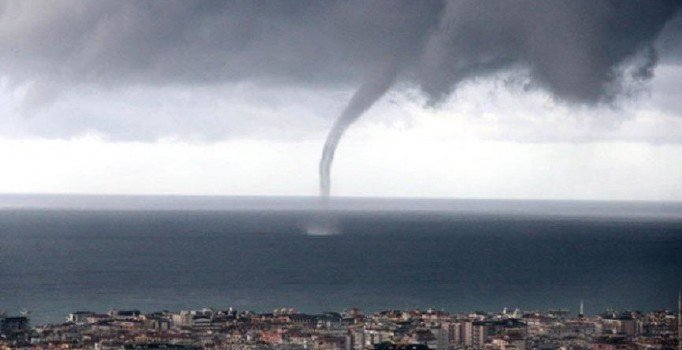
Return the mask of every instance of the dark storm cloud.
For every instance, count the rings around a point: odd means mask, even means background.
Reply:
[[[419,66],[418,81],[425,92],[435,101],[450,93],[460,81],[514,66],[528,69],[533,83],[545,88],[559,98],[571,101],[590,103],[612,98],[622,91],[621,81],[626,73],[624,64],[631,63],[631,77],[635,79],[649,78],[657,60],[653,42],[665,24],[679,9],[680,1],[639,2],[635,1],[472,1],[449,2],[442,16],[437,30],[430,38]]]
[[[681,64],[682,62],[682,39],[679,38],[682,36],[682,15],[678,15],[668,21],[661,33],[657,41],[655,46],[661,57],[662,63]]]
[[[437,101],[450,93],[461,81],[503,69],[524,68],[529,71],[531,81],[560,98],[572,101],[591,102],[612,98],[620,91],[624,64],[633,63],[636,78],[648,78],[657,58],[653,48],[654,40],[665,24],[681,6],[678,1],[476,1],[441,2],[437,1],[160,1],[124,1],[0,2],[0,59],[2,74],[17,82],[30,81],[113,86],[131,84],[201,84],[245,80],[321,85],[361,85],[363,77],[392,60],[397,65],[400,79],[419,85],[432,101]]]
[[[8,5],[9,11],[2,18],[0,40],[3,72],[15,79],[55,79],[71,83],[117,84],[199,84],[249,79],[308,84],[331,84],[355,82],[387,58],[396,57],[403,61],[414,61],[425,35],[432,23],[436,23],[442,5],[435,2],[395,2],[241,1],[234,2],[184,1],[143,2],[135,1],[103,1],[91,2],[66,1],[47,4],[41,3],[12,2]]]
[[[45,1],[0,1],[0,74],[12,84],[30,83],[34,87],[27,95],[27,102],[41,104],[56,98],[60,91],[75,86],[112,87],[172,85],[192,86],[241,81],[282,87],[303,86],[319,89],[344,87],[358,89],[329,132],[320,165],[321,194],[328,194],[330,169],[336,147],[347,128],[397,82],[420,87],[430,104],[436,104],[451,94],[461,82],[507,70],[520,70],[528,73],[527,87],[544,89],[560,101],[590,105],[613,101],[617,96],[629,94],[628,83],[651,79],[659,57],[655,40],[666,25],[679,11],[682,1],[596,0],[532,1],[471,0],[451,1],[232,1]],[[669,25],[664,37],[672,60],[678,60],[680,24]]]

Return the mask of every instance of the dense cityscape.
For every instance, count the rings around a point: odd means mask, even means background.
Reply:
[[[561,349],[624,350],[629,349],[682,349],[678,336],[682,330],[681,314],[682,299],[678,298],[678,311],[663,310],[649,312],[609,310],[592,316],[584,315],[582,301],[576,314],[567,310],[527,311],[504,309],[500,312],[449,313],[442,310],[390,310],[366,314],[357,308],[311,315],[299,312],[291,308],[277,309],[270,313],[256,313],[248,311],[203,309],[173,312],[164,311],[145,314],[137,310],[111,310],[105,313],[78,311],[69,314],[64,323],[31,326],[29,314],[14,316],[0,314],[0,349],[263,349],[380,350],[395,349],[410,350],[487,349],[494,350]]]
[[[0,350],[158,349],[293,350],[682,350],[682,61],[682,0],[0,0],[0,213]]]

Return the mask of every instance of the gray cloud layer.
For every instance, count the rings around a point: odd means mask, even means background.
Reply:
[[[529,1],[305,1],[65,1],[47,3],[36,1],[0,1],[0,73],[14,83],[33,82],[48,89],[64,89],[72,85],[91,84],[109,87],[132,85],[201,85],[243,80],[322,87],[335,86],[360,86],[365,77],[391,60],[398,68],[398,80],[419,86],[432,102],[437,102],[454,90],[459,82],[504,69],[523,68],[529,71],[532,86],[546,89],[558,98],[574,102],[593,103],[611,99],[624,91],[623,81],[649,78],[658,56],[653,44],[663,27],[679,10],[682,2],[668,0],[654,1]],[[673,43],[671,52],[679,51],[679,44]]]
[[[54,79],[68,83],[124,84],[200,84],[239,80],[254,80],[306,84],[337,84],[357,81],[388,56],[399,56],[411,61],[418,52],[416,48],[437,18],[441,5],[437,3],[405,2],[381,2],[253,1],[200,1],[196,2],[178,1],[150,2],[128,1],[65,1],[48,4],[21,1],[5,3],[5,12],[0,23],[0,41],[3,72],[16,79]]]
[[[507,1],[490,0],[430,1],[144,1],[65,1],[48,3],[7,0],[0,3],[0,72],[13,84],[32,83],[34,88],[27,96],[27,102],[39,104],[54,98],[60,90],[83,85],[111,87],[143,85],[202,85],[238,81],[261,82],[271,85],[309,85],[313,87],[360,86],[329,132],[320,163],[320,193],[328,197],[330,190],[330,173],[336,147],[347,128],[378,100],[397,80],[418,86],[431,104],[436,104],[452,93],[461,82],[504,70],[521,69],[529,73],[528,87],[543,88],[560,100],[573,103],[596,104],[628,93],[627,83],[650,79],[659,57],[655,44],[660,33],[682,6],[680,0],[636,1],[603,0]]]
[[[532,82],[547,89],[556,96],[568,100],[582,102],[596,102],[601,99],[609,99],[622,92],[623,64],[632,64],[631,77],[635,79],[650,78],[658,56],[654,48],[654,40],[665,24],[679,10],[680,2],[594,1],[465,1],[448,3],[437,30],[430,38],[421,61],[418,80],[423,90],[433,98],[438,99],[449,93],[460,81],[500,69],[517,65],[529,69]]]

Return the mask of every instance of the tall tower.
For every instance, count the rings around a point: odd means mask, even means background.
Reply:
[[[579,318],[582,319],[584,316],[584,304],[582,299],[580,302],[579,314]]]
[[[678,330],[677,328],[678,334],[677,333],[678,342],[677,349],[682,350],[682,290],[678,292],[678,305],[677,320]]]

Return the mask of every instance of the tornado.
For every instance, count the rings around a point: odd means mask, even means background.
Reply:
[[[354,94],[340,115],[335,121],[327,136],[319,164],[319,193],[321,198],[325,201],[329,198],[331,189],[331,169],[337,147],[342,137],[350,125],[351,125],[371,107],[378,99],[382,97],[391,86],[395,80],[397,73],[397,68],[395,63],[389,63],[380,69],[369,79],[364,82]]]

